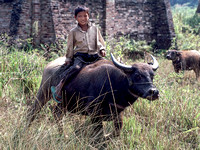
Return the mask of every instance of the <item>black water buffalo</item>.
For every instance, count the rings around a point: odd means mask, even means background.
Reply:
[[[200,53],[198,51],[194,50],[168,50],[167,53],[166,58],[173,61],[172,62],[172,63],[174,67],[175,72],[178,73],[179,73],[180,70],[194,70],[194,71],[196,75],[196,79],[198,79],[200,74]]]
[[[63,116],[64,112],[68,111],[72,113],[81,113],[79,114],[90,116],[92,123],[98,123],[98,126],[96,126],[95,131],[99,131],[103,128],[102,121],[114,121],[115,130],[113,134],[118,136],[122,127],[122,118],[121,113],[124,109],[132,104],[140,97],[150,100],[155,100],[159,98],[159,92],[153,84],[154,71],[158,68],[158,63],[152,55],[153,60],[153,64],[141,63],[136,63],[131,66],[122,64],[117,61],[111,53],[112,61],[106,60],[101,60],[89,65],[85,66],[76,77],[73,78],[68,84],[64,85],[63,90],[63,95],[64,99],[62,103],[58,104],[55,109],[55,117],[58,122]],[[34,120],[36,113],[40,110],[42,106],[47,103],[51,97],[50,88],[51,85],[55,85],[60,81],[56,79],[57,75],[52,77],[50,76],[58,69],[60,65],[64,63],[64,58],[60,58],[48,64],[44,71],[43,76],[42,82],[39,90],[34,104],[30,110],[28,114],[28,126]]]

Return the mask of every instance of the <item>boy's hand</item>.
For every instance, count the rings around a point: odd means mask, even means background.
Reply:
[[[64,64],[65,65],[69,65],[70,63],[69,59],[68,61],[67,59]]]
[[[100,53],[101,56],[104,57],[106,56],[106,51],[105,50],[101,50]]]

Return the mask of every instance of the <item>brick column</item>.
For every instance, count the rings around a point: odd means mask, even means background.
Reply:
[[[155,27],[155,31],[157,35],[156,41],[157,43],[157,47],[161,49],[166,49],[170,48],[171,44],[172,41],[175,36],[173,21],[172,16],[170,2],[169,0],[159,0],[161,1],[157,1],[157,3],[155,11],[156,16]]]
[[[115,23],[115,13],[116,15],[115,10],[115,0],[106,0],[106,36],[110,37],[114,37],[112,36],[116,33],[114,33]]]
[[[32,13],[31,11],[32,15],[31,13],[32,17],[31,28],[31,35],[33,38],[33,43],[36,47],[37,46],[40,44],[40,35],[41,25],[40,18],[41,14],[40,7],[40,0],[32,0],[32,5],[31,3],[32,9]]]

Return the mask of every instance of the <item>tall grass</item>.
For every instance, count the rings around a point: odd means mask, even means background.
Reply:
[[[32,50],[26,53],[24,50],[10,49],[4,42],[0,44],[0,113],[0,149],[4,150],[9,149],[22,149],[26,150],[33,149],[35,150],[40,149],[44,150],[48,149],[52,150],[57,149],[95,149],[90,136],[90,126],[87,125],[88,119],[77,115],[72,116],[68,112],[61,122],[64,126],[64,133],[61,137],[57,130],[57,126],[54,121],[51,112],[51,106],[56,104],[51,100],[40,113],[29,129],[25,129],[25,117],[26,111],[29,106],[34,100],[35,96],[40,84],[43,67],[49,62],[40,54],[45,51]],[[156,101],[151,102],[147,100],[140,98],[131,106],[124,111],[124,122],[121,134],[120,136],[109,140],[107,150],[120,149],[124,150],[137,149],[157,149],[161,150],[176,149],[200,149],[200,98],[199,94],[200,87],[200,83],[196,81],[194,72],[190,71],[180,74],[174,73],[171,62],[161,56],[157,58],[160,66],[154,79],[154,83],[159,90],[160,94],[160,99]],[[180,17],[175,11],[173,16],[175,21],[176,32],[184,36],[176,38],[180,49],[185,48],[180,43],[184,43],[187,39],[191,39],[185,47],[189,48],[191,44],[194,44],[194,48],[198,47],[195,41],[200,39],[199,37],[191,33],[178,30],[179,24],[184,24],[175,17]],[[110,133],[113,129],[112,122],[104,122],[105,134]],[[191,35],[199,39],[192,39]],[[56,55],[50,59],[54,59],[58,55]],[[126,46],[131,43],[124,43]],[[188,15],[182,15],[183,18]],[[132,64],[131,60],[128,61]],[[127,46],[131,49],[132,47]]]
[[[187,6],[177,5],[175,5],[172,10],[173,14],[174,27],[176,35],[176,39],[177,45],[173,44],[172,48],[177,48],[181,50],[194,49],[199,50],[200,48],[199,36],[200,32],[200,16],[196,14],[195,15],[196,8],[192,8]]]

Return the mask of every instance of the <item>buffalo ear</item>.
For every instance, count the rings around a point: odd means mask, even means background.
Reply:
[[[132,72],[133,74],[139,69],[133,65],[132,68],[131,74]]]
[[[181,54],[181,52],[180,51],[176,51],[176,56],[180,56]]]

